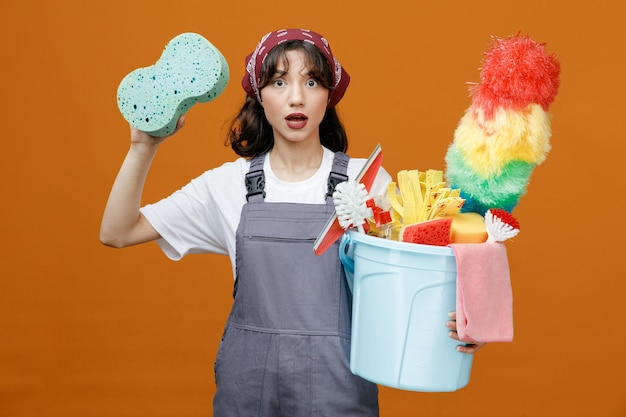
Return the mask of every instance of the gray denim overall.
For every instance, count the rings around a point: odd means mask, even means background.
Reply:
[[[349,371],[351,295],[347,287],[339,259],[337,243],[321,256],[314,255],[313,243],[334,210],[332,192],[336,183],[346,179],[348,155],[336,152],[325,204],[265,203],[264,198],[263,155],[253,159],[247,177],[248,203],[244,205],[236,237],[237,248],[235,297],[215,363],[216,392],[214,400],[214,416],[223,417],[303,417],[378,416],[378,387],[354,375]]]

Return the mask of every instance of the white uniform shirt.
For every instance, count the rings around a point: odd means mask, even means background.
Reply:
[[[157,242],[166,255],[173,260],[179,260],[187,254],[208,253],[229,255],[234,273],[235,267],[236,232],[240,219],[242,207],[246,202],[245,174],[249,172],[250,162],[242,157],[214,169],[208,170],[168,197],[156,203],[141,208],[141,212],[161,237]],[[306,180],[295,182],[283,182],[275,176],[270,165],[269,158],[265,158],[264,165],[266,202],[288,202],[293,203],[324,204],[327,187],[327,179],[332,167],[334,153],[325,147],[322,162],[316,173]],[[387,184],[392,179],[382,167],[370,192],[371,197],[384,194]],[[356,177],[367,160],[361,158],[351,159],[348,166],[348,175],[352,180]]]

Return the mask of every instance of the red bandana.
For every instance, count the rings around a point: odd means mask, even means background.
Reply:
[[[315,32],[303,29],[283,29],[266,34],[260,41],[254,51],[246,57],[246,73],[243,78],[242,83],[243,88],[249,96],[261,102],[259,86],[262,65],[265,58],[270,51],[281,42],[292,40],[300,40],[308,42],[315,46],[326,58],[333,72],[334,87],[331,92],[327,108],[331,108],[335,106],[343,96],[348,86],[350,79],[349,75],[341,66],[332,54],[330,47],[326,39],[319,34]]]

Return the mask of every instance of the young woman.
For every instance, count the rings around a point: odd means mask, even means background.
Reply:
[[[378,416],[377,386],[352,374],[349,369],[351,296],[347,288],[336,245],[320,256],[313,254],[313,242],[334,210],[332,195],[334,184],[357,175],[366,160],[347,158],[347,136],[335,108],[349,84],[350,77],[333,55],[326,39],[311,30],[288,29],[267,33],[247,59],[246,75],[241,83],[248,97],[231,127],[227,140],[240,158],[204,173],[168,198],[141,208],[141,196],[146,176],[156,151],[165,138],[154,138],[131,127],[131,146],[112,189],[102,221],[101,241],[109,246],[120,247],[156,240],[167,256],[176,260],[189,253],[213,253],[230,255],[235,279],[234,300],[215,363],[216,392],[214,403],[214,416]],[[370,194],[382,194],[391,177],[381,168]],[[470,346],[462,348],[471,354],[478,347]],[[454,320],[447,325],[454,331]],[[177,130],[185,123],[181,117]]]

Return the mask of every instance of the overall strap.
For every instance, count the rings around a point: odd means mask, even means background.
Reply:
[[[327,181],[327,190],[326,197],[327,203],[332,203],[332,196],[334,192],[336,185],[340,183],[348,180],[347,170],[348,164],[350,157],[346,154],[342,152],[336,152],[333,161],[333,165]]]
[[[263,202],[266,194],[264,189],[265,185],[265,180],[263,168],[265,157],[265,153],[263,153],[254,157],[251,161],[249,172],[245,175],[245,182],[247,191],[246,198],[248,202]]]
[[[256,156],[252,159],[249,171],[245,177],[245,182],[247,191],[246,198],[248,202],[263,202],[266,195],[264,188],[265,186],[265,180],[263,168],[265,158],[265,154],[261,154]],[[346,154],[342,152],[336,152],[333,160],[333,164],[327,180],[327,190],[326,197],[327,203],[333,203],[332,198],[336,185],[340,183],[348,180],[347,169],[350,157]]]

